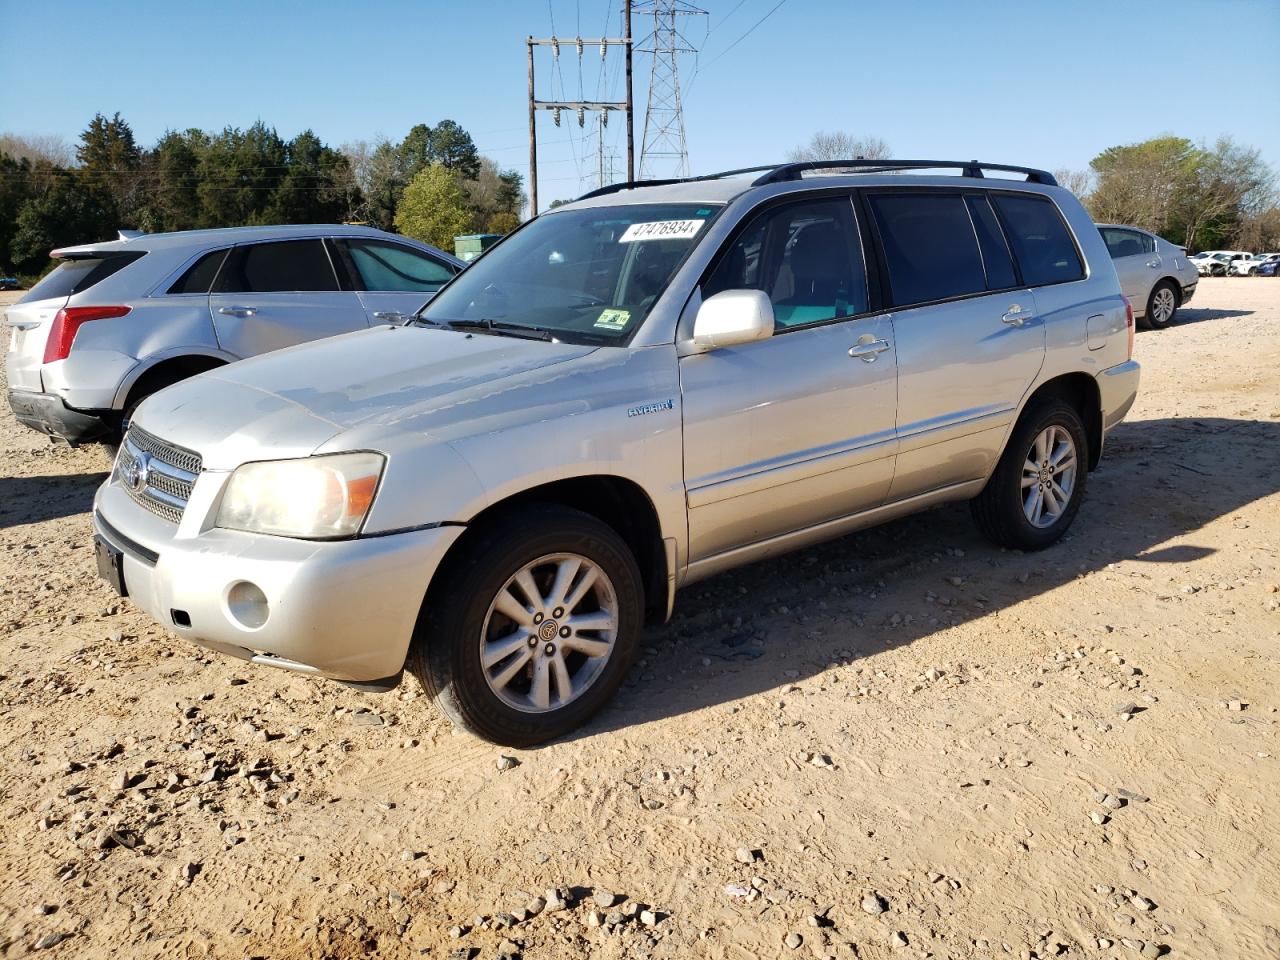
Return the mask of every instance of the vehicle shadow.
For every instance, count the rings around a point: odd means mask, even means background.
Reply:
[[[1173,326],[1185,325],[1209,321],[1250,316],[1256,311],[1246,310],[1206,308],[1199,309],[1188,307],[1179,309],[1174,319]]]
[[[678,595],[673,620],[645,635],[641,656],[615,700],[573,739],[727,703],[822,673],[829,664],[903,646],[943,628],[1003,610],[1119,561],[1135,560],[1152,565],[1151,578],[1165,578],[1158,565],[1192,562],[1215,551],[1193,543],[1167,544],[1280,489],[1280,422],[1207,418],[1171,418],[1124,423],[1111,434],[1100,469],[1090,475],[1087,498],[1067,538],[1042,553],[1028,554],[992,547],[978,535],[965,504],[950,505],[792,554],[745,567],[693,585]]]
[[[104,471],[98,473],[20,477],[0,476],[0,529],[38,523],[70,516],[84,514],[92,502],[95,491],[108,476]]]

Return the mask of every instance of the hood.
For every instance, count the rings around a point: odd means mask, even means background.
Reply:
[[[206,469],[229,469],[249,460],[306,456],[338,434],[364,423],[395,419],[448,404],[453,396],[590,354],[598,348],[411,326],[377,328],[314,342],[256,357],[205,373],[157,393],[138,408],[133,421],[154,435],[202,453]]]

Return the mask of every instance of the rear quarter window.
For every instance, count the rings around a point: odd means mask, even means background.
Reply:
[[[113,253],[95,257],[80,257],[63,259],[56,268],[42,279],[23,296],[19,302],[25,302],[67,297],[86,291],[145,255],[145,251],[123,253]]]
[[[1057,207],[1049,199],[1029,194],[1007,194],[995,193],[991,198],[1005,226],[1005,230],[1020,268],[1023,283],[1031,286],[1046,285],[1083,279],[1084,274],[1083,264],[1072,237]]]
[[[198,258],[168,290],[168,294],[205,294],[209,292],[228,251],[224,249],[207,253]]]

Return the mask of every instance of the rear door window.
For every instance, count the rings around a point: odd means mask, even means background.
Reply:
[[[1004,224],[1020,268],[1024,283],[1031,286],[1046,285],[1083,279],[1084,269],[1078,251],[1061,215],[1052,201],[1035,195],[995,193],[992,198]]]
[[[339,289],[337,278],[322,241],[315,239],[254,244],[234,249],[219,274],[213,293],[332,292]]]
[[[959,194],[919,192],[907,194],[871,193],[866,197],[875,217],[889,279],[892,301],[895,306],[905,306],[986,292],[987,279],[976,233],[963,197]]]
[[[1151,239],[1143,235],[1131,230],[1112,228],[1099,228],[1112,260],[1154,252],[1154,242],[1143,243]]]
[[[455,274],[455,270],[419,251],[397,244],[380,240],[342,239],[335,241],[345,249],[364,291],[414,292],[436,292]]]
[[[213,282],[227,254],[227,250],[223,249],[207,253],[200,257],[168,290],[168,294],[209,294]]]
[[[112,253],[96,257],[79,257],[63,259],[56,268],[42,279],[23,296],[19,302],[24,302],[67,297],[87,290],[111,276],[131,263],[145,255],[145,251],[123,253]]]

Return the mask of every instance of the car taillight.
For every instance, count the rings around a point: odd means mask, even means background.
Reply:
[[[1125,304],[1128,345],[1127,351],[1128,353],[1127,359],[1132,359],[1135,336],[1135,318],[1132,304],[1128,297],[1122,295]]]
[[[66,307],[60,310],[55,317],[46,344],[43,363],[48,363],[64,359],[69,355],[76,334],[81,325],[89,321],[122,317],[130,313],[131,308],[127,306],[88,306],[84,307]]]

